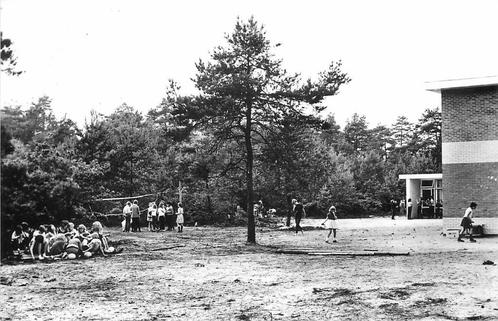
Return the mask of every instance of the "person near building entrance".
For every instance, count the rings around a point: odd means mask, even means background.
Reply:
[[[461,229],[458,238],[458,242],[464,242],[462,238],[464,234],[468,233],[469,235],[470,242],[476,242],[474,238],[472,236],[472,223],[474,223],[472,219],[473,215],[473,211],[476,209],[477,205],[475,202],[471,202],[469,208],[466,209],[465,213],[460,225],[461,225]]]
[[[412,201],[410,197],[407,202],[407,219],[411,219],[412,207]]]
[[[443,207],[442,200],[438,200],[436,203],[435,208],[435,214],[436,218],[442,219],[443,213]]]
[[[429,207],[429,214],[430,218],[435,218],[435,206],[434,199],[431,197],[430,197],[427,202],[427,203]]]

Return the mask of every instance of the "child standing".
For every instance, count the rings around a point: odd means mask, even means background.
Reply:
[[[167,202],[166,205],[165,210],[166,220],[167,230],[169,231],[174,230],[175,222],[175,216],[174,209],[171,202]]]
[[[476,242],[474,238],[473,240],[472,233],[472,227],[473,219],[472,221],[473,211],[476,209],[477,205],[475,202],[471,202],[469,208],[466,209],[465,213],[460,225],[461,225],[461,229],[459,233],[458,240],[456,241],[460,242],[464,242],[462,238],[464,234],[468,233],[469,235],[470,242]]]
[[[177,216],[176,221],[179,233],[183,232],[184,218],[184,211],[181,203],[178,203]]]
[[[165,227],[165,216],[166,212],[164,203],[162,202],[161,202],[157,211],[158,215],[159,225],[159,230],[164,231]]]
[[[153,202],[152,209],[152,227],[153,231],[157,231],[159,227],[158,220],[158,210],[157,206],[155,202]]]
[[[152,201],[149,205],[147,213],[147,217],[148,229],[149,232],[153,230],[152,225],[153,224],[152,219],[152,214],[153,210],[152,203],[153,205]]]
[[[327,229],[329,229],[329,232],[326,238],[325,242],[329,244],[329,239],[331,234],[333,233],[333,243],[337,242],[336,239],[336,231],[338,228],[336,212],[336,210],[335,206],[331,206],[327,214],[326,219],[322,224],[323,226],[324,224]]]

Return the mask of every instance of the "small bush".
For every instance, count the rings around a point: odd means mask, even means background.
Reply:
[[[122,213],[122,209],[115,207],[111,209],[110,212],[112,214],[120,214]]]

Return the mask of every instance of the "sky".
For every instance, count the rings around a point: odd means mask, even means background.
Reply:
[[[332,113],[342,128],[354,112],[365,116],[370,126],[393,124],[397,116],[405,116],[415,123],[426,108],[440,107],[440,94],[424,90],[427,81],[498,75],[498,1],[419,0],[413,1],[314,0],[300,1],[261,0],[241,1],[210,0],[154,1],[150,0],[132,1],[88,0],[84,1],[56,0],[1,0],[0,25],[4,37],[12,40],[19,68],[25,72],[17,77],[0,75],[0,106],[20,105],[26,108],[44,94],[52,98],[52,107],[57,117],[67,116],[82,126],[92,110],[108,115],[124,102],[145,113],[158,105],[165,94],[169,78],[182,85],[182,94],[194,93],[192,79],[195,74],[195,63],[200,59],[207,60],[214,47],[224,44],[224,35],[232,32],[238,17],[245,20],[252,16],[265,27],[268,37],[274,44],[281,43],[274,54],[282,60],[287,71],[301,73],[304,79],[315,76],[333,61],[341,60],[343,69],[353,81],[341,88],[337,95],[327,98],[325,115]]]

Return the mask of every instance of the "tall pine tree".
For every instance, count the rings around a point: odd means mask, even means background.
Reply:
[[[306,114],[307,109],[318,111],[324,110],[320,104],[325,97],[336,94],[340,86],[348,82],[349,78],[341,70],[341,63],[331,63],[327,71],[320,73],[316,81],[308,80],[302,83],[298,74],[289,74],[282,66],[282,61],[275,58],[271,51],[273,47],[267,37],[263,27],[252,18],[246,22],[238,21],[232,34],[226,35],[226,45],[215,48],[211,56],[211,61],[196,63],[197,73],[194,81],[201,94],[192,99],[179,98],[176,107],[176,115],[194,127],[209,128],[220,142],[227,140],[235,140],[244,144],[245,156],[246,196],[248,219],[248,243],[255,243],[255,225],[253,211],[254,198],[253,193],[254,154],[255,144],[265,142],[266,136],[280,126],[282,121],[291,117],[298,118],[303,123],[314,121],[313,117]]]

